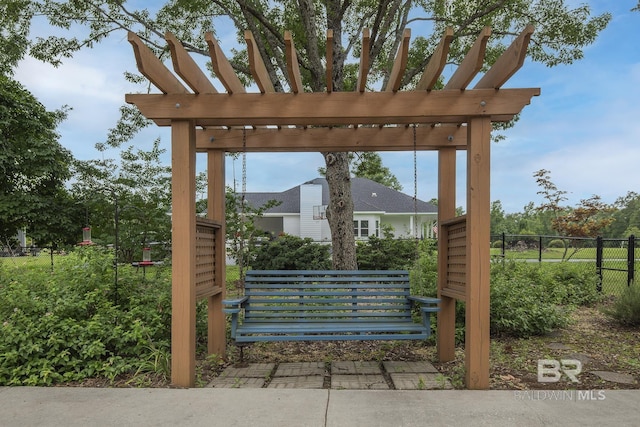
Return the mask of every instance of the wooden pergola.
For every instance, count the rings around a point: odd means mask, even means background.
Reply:
[[[439,221],[438,264],[438,295],[442,300],[438,321],[437,351],[440,361],[453,361],[455,346],[455,300],[466,301],[465,365],[467,389],[488,389],[489,381],[490,158],[491,123],[509,121],[540,93],[540,88],[502,89],[505,82],[522,66],[533,28],[529,25],[472,88],[467,88],[483,67],[485,47],[492,30],[485,28],[442,90],[434,90],[446,63],[453,30],[447,29],[426,67],[416,88],[409,91],[399,91],[407,60],[411,31],[405,30],[386,88],[379,92],[365,92],[369,33],[365,29],[358,82],[355,92],[334,92],[332,85],[332,32],[328,31],[326,48],[326,92],[306,93],[303,87],[291,33],[285,32],[287,64],[291,93],[275,93],[251,33],[245,32],[251,71],[261,93],[247,93],[212,34],[206,34],[213,70],[227,92],[220,94],[172,33],[166,34],[175,73],[171,72],[134,33],[129,33],[138,68],[162,93],[156,94],[126,94],[126,102],[136,105],[143,115],[161,126],[171,126],[172,180],[172,384],[192,388],[195,383],[195,340],[196,299],[208,298],[208,352],[225,355],[225,320],[221,305],[225,294],[225,152],[254,152],[369,151],[438,150],[438,217]],[[196,152],[206,152],[208,157],[208,219],[197,219],[195,205]],[[456,150],[467,150],[466,216],[455,217]]]

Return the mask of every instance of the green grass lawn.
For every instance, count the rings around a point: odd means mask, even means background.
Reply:
[[[4,257],[0,257],[0,263],[7,265],[20,267],[27,266],[36,266],[51,267],[52,260],[50,252],[41,251],[38,256],[30,256]],[[56,258],[62,256],[54,253],[53,258],[54,266]]]
[[[521,251],[513,251],[509,250],[505,251],[505,256],[509,259],[539,259],[539,251],[536,249]],[[627,256],[627,248],[603,248],[603,259],[622,259],[626,260]],[[596,248],[581,248],[576,253],[571,256],[571,259],[596,259]],[[562,259],[565,250],[561,248],[548,248],[543,250],[542,255],[542,259]],[[491,248],[491,255],[497,256],[501,254],[501,249],[495,248]],[[640,260],[640,249],[636,249],[635,258]],[[573,249],[567,250],[567,257],[573,253]]]

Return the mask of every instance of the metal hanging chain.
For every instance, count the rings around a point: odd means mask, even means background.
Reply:
[[[243,202],[246,191],[246,176],[247,172],[246,163],[246,128],[243,127],[243,139],[242,144],[243,150],[242,165],[242,192]]]
[[[246,267],[242,259],[244,255],[246,223],[246,211],[245,206],[246,200],[246,183],[247,179],[246,174],[246,127],[243,127],[242,152],[242,181],[241,204],[241,211],[239,235],[239,244],[240,260],[239,264],[240,270],[240,281],[244,282],[244,270]],[[244,286],[242,286],[240,292],[244,296]]]
[[[240,228],[241,239],[244,239],[244,224],[245,214],[246,184],[247,179],[246,156],[246,128],[243,127],[242,153],[242,179],[241,202],[241,230]]]
[[[418,238],[418,202],[417,195],[418,191],[417,187],[418,183],[417,176],[417,137],[416,124],[413,124],[413,155],[414,177],[414,235],[417,240]]]

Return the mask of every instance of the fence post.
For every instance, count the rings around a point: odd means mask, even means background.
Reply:
[[[603,240],[601,236],[596,237],[596,269],[599,279],[597,285],[597,291],[602,293],[603,279],[602,269],[603,259]]]
[[[50,249],[50,256],[51,270],[53,273],[54,269],[54,246],[51,246]]]
[[[501,253],[502,259],[504,259],[506,254],[505,253],[505,232],[502,232],[502,238]]]
[[[540,234],[539,239],[539,262],[542,262],[542,237]]]
[[[627,263],[628,267],[627,270],[628,274],[628,287],[634,282],[635,258],[635,238],[634,234],[629,236],[628,245]]]

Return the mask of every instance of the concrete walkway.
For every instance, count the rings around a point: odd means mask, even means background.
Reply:
[[[418,426],[541,426],[637,426],[640,422],[640,392],[635,390],[615,391],[476,391],[444,390],[432,391],[302,389],[239,389],[217,388],[182,389],[146,389],[59,387],[44,388],[30,387],[2,387],[0,391],[0,425],[5,426],[235,426],[285,427],[316,426],[320,427],[361,426],[373,427]]]

